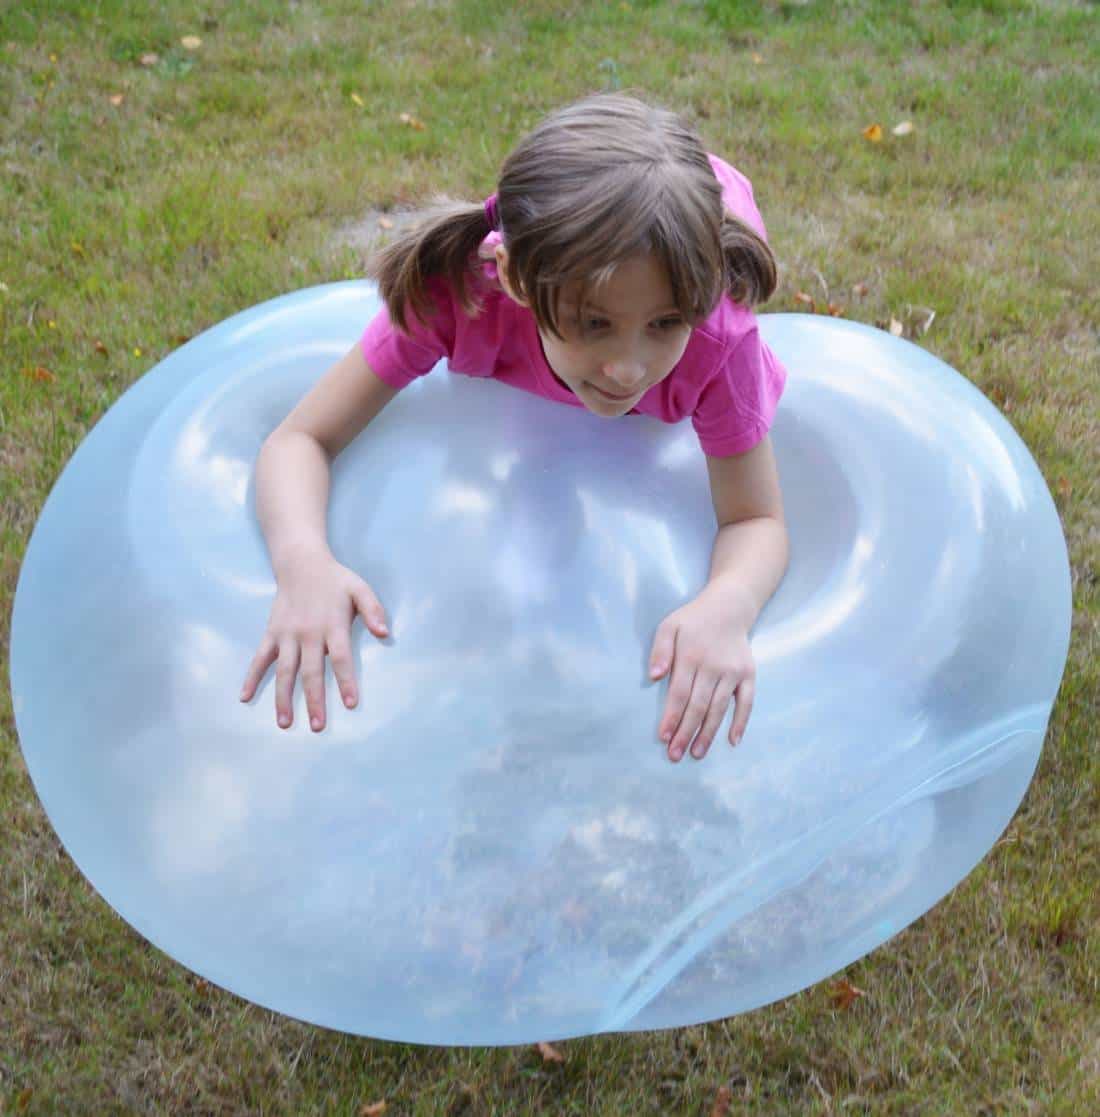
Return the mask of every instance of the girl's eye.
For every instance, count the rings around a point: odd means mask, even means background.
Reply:
[[[662,330],[669,330],[674,329],[682,325],[682,319],[678,318],[667,318],[663,319],[658,322],[658,328]]]

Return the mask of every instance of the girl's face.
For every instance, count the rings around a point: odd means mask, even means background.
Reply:
[[[559,325],[564,341],[539,331],[546,359],[557,376],[591,412],[607,418],[629,413],[646,391],[668,375],[684,353],[692,331],[677,310],[666,274],[654,255],[642,255],[623,262],[606,284],[590,294],[588,306],[577,307],[578,282],[563,288],[559,304]],[[498,272],[506,291],[504,246],[497,246]]]

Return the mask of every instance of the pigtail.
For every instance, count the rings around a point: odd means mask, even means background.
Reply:
[[[728,276],[728,292],[735,302],[750,307],[769,299],[777,285],[777,267],[774,255],[765,241],[754,229],[725,210],[721,226],[721,240]]]
[[[449,283],[467,314],[475,316],[481,308],[471,296],[469,286],[478,247],[491,230],[485,207],[482,203],[471,204],[440,197],[417,224],[397,237],[395,241],[372,256],[365,267],[365,274],[376,281],[393,323],[407,334],[409,310],[423,322],[430,315],[432,304],[426,287],[430,279],[439,275]]]

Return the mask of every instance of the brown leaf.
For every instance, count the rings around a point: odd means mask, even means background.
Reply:
[[[853,285],[852,290],[851,288],[853,296],[862,297],[868,294],[869,289],[866,283],[861,282]]]
[[[44,366],[38,365],[31,368],[25,368],[23,371],[25,375],[34,380],[39,381],[51,382],[56,380],[56,376]]]
[[[140,56],[140,64],[144,67],[148,68],[156,65],[159,61],[159,55],[154,52],[146,52]]]
[[[379,1117],[386,1112],[388,1104],[384,1099],[376,1102],[363,1104],[359,1111],[359,1117]]]
[[[709,1117],[727,1117],[730,1110],[732,1095],[730,1088],[725,1085],[721,1085],[718,1089]]]
[[[94,347],[96,352],[104,356],[108,356],[108,350],[104,343],[97,338],[94,343]]]
[[[554,1047],[550,1044],[545,1042],[539,1042],[537,1045],[538,1050],[544,1062],[564,1063],[565,1057]]]
[[[831,992],[834,1007],[841,1010],[847,1010],[856,999],[865,995],[863,991],[854,986],[846,978],[834,983]]]
[[[124,100],[124,95],[120,93],[118,94],[114,94],[109,97],[109,103],[116,107],[121,105]]]
[[[385,230],[392,229],[394,226],[394,222],[390,219],[386,217],[379,217],[377,223],[379,227]]]
[[[402,112],[399,118],[401,122],[417,130],[424,130],[425,126],[424,123],[414,116],[406,112]]]
[[[74,240],[70,242],[71,249],[74,255],[82,257],[85,255],[85,251],[82,245]]]
[[[862,130],[862,136],[869,141],[875,143],[880,143],[883,138],[883,130],[881,125],[877,123],[873,123]]]
[[[181,38],[180,43],[183,48],[189,51],[196,51],[201,47],[202,41],[199,37],[192,35],[188,35]]]
[[[815,302],[812,296],[799,290],[794,297],[796,302],[809,306],[811,313],[815,313],[816,309]]]
[[[33,1096],[33,1088],[29,1087],[25,1087],[17,1096],[16,1101],[16,1108],[18,1112],[25,1112],[28,1107]]]
[[[835,317],[845,316],[845,307],[842,305],[829,302],[828,305],[828,314]]]
[[[1071,483],[1066,477],[1058,477],[1056,485],[1058,491],[1062,497],[1067,498],[1072,494],[1073,488]]]
[[[895,318],[891,317],[888,328],[890,334],[896,337],[902,337],[904,332],[903,324]]]

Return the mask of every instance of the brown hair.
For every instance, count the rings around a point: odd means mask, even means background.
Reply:
[[[563,285],[580,281],[579,306],[626,258],[653,252],[666,269],[678,310],[691,326],[706,318],[724,293],[748,307],[768,299],[776,287],[776,261],[765,241],[749,226],[723,207],[721,190],[698,136],[674,113],[621,93],[597,93],[565,106],[547,116],[518,144],[502,165],[496,210],[508,256],[507,279],[512,289],[529,304],[541,330],[560,338],[558,304]],[[411,229],[369,261],[366,273],[377,281],[393,322],[406,330],[409,309],[422,319],[432,308],[425,285],[435,275],[450,282],[466,312],[473,317],[480,308],[471,290],[478,247],[491,228],[483,203],[470,204],[443,198]]]

